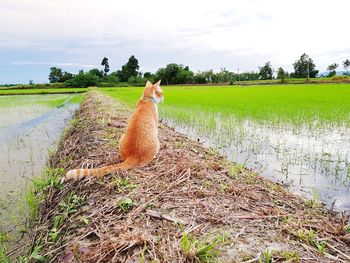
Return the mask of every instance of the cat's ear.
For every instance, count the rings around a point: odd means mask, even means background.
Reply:
[[[158,81],[158,82],[154,84],[155,86],[159,87],[161,82],[161,80]]]
[[[152,85],[152,83],[148,80],[147,79],[146,86],[147,87],[151,87]]]

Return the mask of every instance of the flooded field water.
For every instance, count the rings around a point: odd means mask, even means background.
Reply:
[[[229,117],[218,114],[206,114],[202,116],[196,112],[195,116],[186,122],[181,119],[172,118],[171,112],[163,111],[164,122],[173,127],[178,131],[185,134],[194,139],[199,139],[207,146],[216,149],[221,153],[227,156],[230,160],[243,165],[257,172],[274,181],[288,186],[292,191],[311,198],[317,196],[330,207],[333,203],[337,209],[350,210],[350,128],[345,125],[320,125],[316,123],[300,127],[296,127],[291,124],[283,124],[275,125],[258,123],[251,120],[236,120],[233,116]]]
[[[0,96],[0,206],[0,231],[10,234],[15,234],[23,221],[23,214],[24,206],[23,197],[28,183],[31,179],[31,177],[40,175],[47,161],[50,150],[54,150],[58,139],[65,125],[78,105],[77,103],[71,103],[75,95],[28,95],[24,96]]]

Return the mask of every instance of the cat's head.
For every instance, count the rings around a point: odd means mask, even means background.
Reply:
[[[147,81],[146,86],[143,93],[143,97],[150,98],[152,98],[153,99],[155,103],[160,103],[158,102],[164,101],[164,95],[162,90],[160,86],[161,81],[160,79],[157,83],[153,84],[149,81]]]

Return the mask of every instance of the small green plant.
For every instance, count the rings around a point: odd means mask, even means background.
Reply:
[[[146,207],[147,208],[152,208],[150,209],[155,208],[155,204],[153,203],[148,203]]]
[[[273,262],[272,261],[272,251],[268,249],[267,249],[263,252],[262,253],[261,257],[260,262],[269,263]]]
[[[39,201],[35,193],[31,190],[29,190],[29,191],[25,193],[25,199],[28,209],[28,215],[31,220],[35,220],[37,218],[39,209]]]
[[[89,219],[83,216],[81,216],[80,215],[79,220],[86,225],[88,225],[90,221],[89,220]]]
[[[210,180],[204,180],[202,183],[203,187],[206,188],[210,188],[213,184],[214,183]]]
[[[242,167],[241,165],[233,164],[229,167],[228,175],[230,178],[237,179],[239,175],[241,172]]]
[[[216,262],[215,258],[216,259],[219,254],[218,245],[223,244],[226,238],[225,236],[219,236],[211,240],[207,238],[203,239],[204,240],[199,240],[193,237],[189,237],[189,235],[185,232],[184,232],[180,242],[181,249],[182,253],[187,260],[191,262],[205,262],[207,263]]]
[[[53,222],[53,227],[56,228],[60,225],[63,221],[64,220],[63,215],[56,215],[55,217],[54,215]]]
[[[316,240],[314,240],[313,243],[317,250],[320,254],[323,254],[327,252],[327,250],[326,246],[327,246],[326,242],[322,241],[321,242]]]
[[[227,184],[223,183],[222,182],[219,186],[219,190],[222,194],[223,193],[227,190],[229,186]]]
[[[348,233],[350,233],[350,225],[348,225],[345,227],[345,231]]]
[[[63,216],[64,218],[68,215],[76,212],[78,207],[83,204],[84,200],[84,198],[77,195],[73,193],[70,193],[67,198],[59,203],[59,207],[63,212],[64,216]]]
[[[130,209],[134,206],[134,204],[132,200],[133,199],[127,198],[122,198],[117,201],[117,206],[120,211],[126,211]]]
[[[7,233],[1,232],[0,233],[0,244],[8,240],[8,236]]]
[[[326,242],[317,240],[317,234],[316,232],[312,230],[308,230],[304,231],[303,230],[300,230],[297,232],[297,236],[300,240],[305,242],[306,244],[311,245],[315,247],[319,253],[324,254],[326,251]]]
[[[28,228],[26,226],[22,225],[21,227],[20,225],[19,233],[22,233],[23,234],[28,232]]]
[[[55,215],[52,220],[52,227],[48,234],[49,238],[50,237],[51,241],[55,242],[58,238],[60,233],[59,228],[59,227],[68,216],[69,214],[74,213],[76,212],[78,207],[84,202],[84,198],[80,197],[74,193],[70,193],[65,199],[60,202],[58,206],[59,208],[58,214]]]
[[[11,263],[9,259],[6,255],[6,250],[4,246],[0,243],[0,262],[3,263]]]
[[[137,185],[130,182],[129,182],[128,178],[123,179],[125,178],[116,177],[113,183],[115,186],[117,192],[121,192],[124,189],[134,189],[138,186]]]
[[[292,251],[286,251],[282,253],[282,257],[283,256],[285,260],[293,260],[295,262],[299,262],[300,260],[300,254],[299,256],[298,252]]]
[[[297,238],[298,236],[299,240],[303,241],[309,245],[313,243],[313,241],[316,237],[316,232],[312,230],[299,230],[297,233]]]
[[[248,173],[250,174],[245,174],[245,175],[244,179],[246,184],[255,184],[257,180],[257,176],[253,173]]]
[[[36,245],[29,258],[35,260],[37,262],[45,262],[46,260],[46,258],[40,254],[40,253],[42,246],[38,245]]]
[[[59,233],[57,229],[57,227],[56,229],[55,227],[51,229],[48,235],[49,235],[50,239],[54,242],[57,240]]]
[[[28,263],[28,257],[24,256],[20,256],[18,259],[19,263]]]
[[[62,168],[59,168],[55,169],[47,168],[45,171],[44,175],[40,177],[35,177],[33,180],[33,184],[34,192],[36,193],[40,193],[42,192],[49,187],[53,187],[55,189],[61,189],[62,185],[61,183],[62,175],[66,171]]]
[[[320,207],[321,203],[320,201],[319,194],[317,191],[318,190],[313,189],[313,195],[312,199],[306,201],[306,205],[311,208],[314,209]]]

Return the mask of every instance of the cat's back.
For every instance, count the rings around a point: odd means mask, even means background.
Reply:
[[[157,107],[154,103],[150,101],[146,101],[141,99],[137,104],[137,106],[135,110],[131,116],[130,117],[127,130],[133,129],[133,132],[139,132],[141,133],[146,132],[150,132],[149,129],[157,129],[158,123],[158,116]]]

